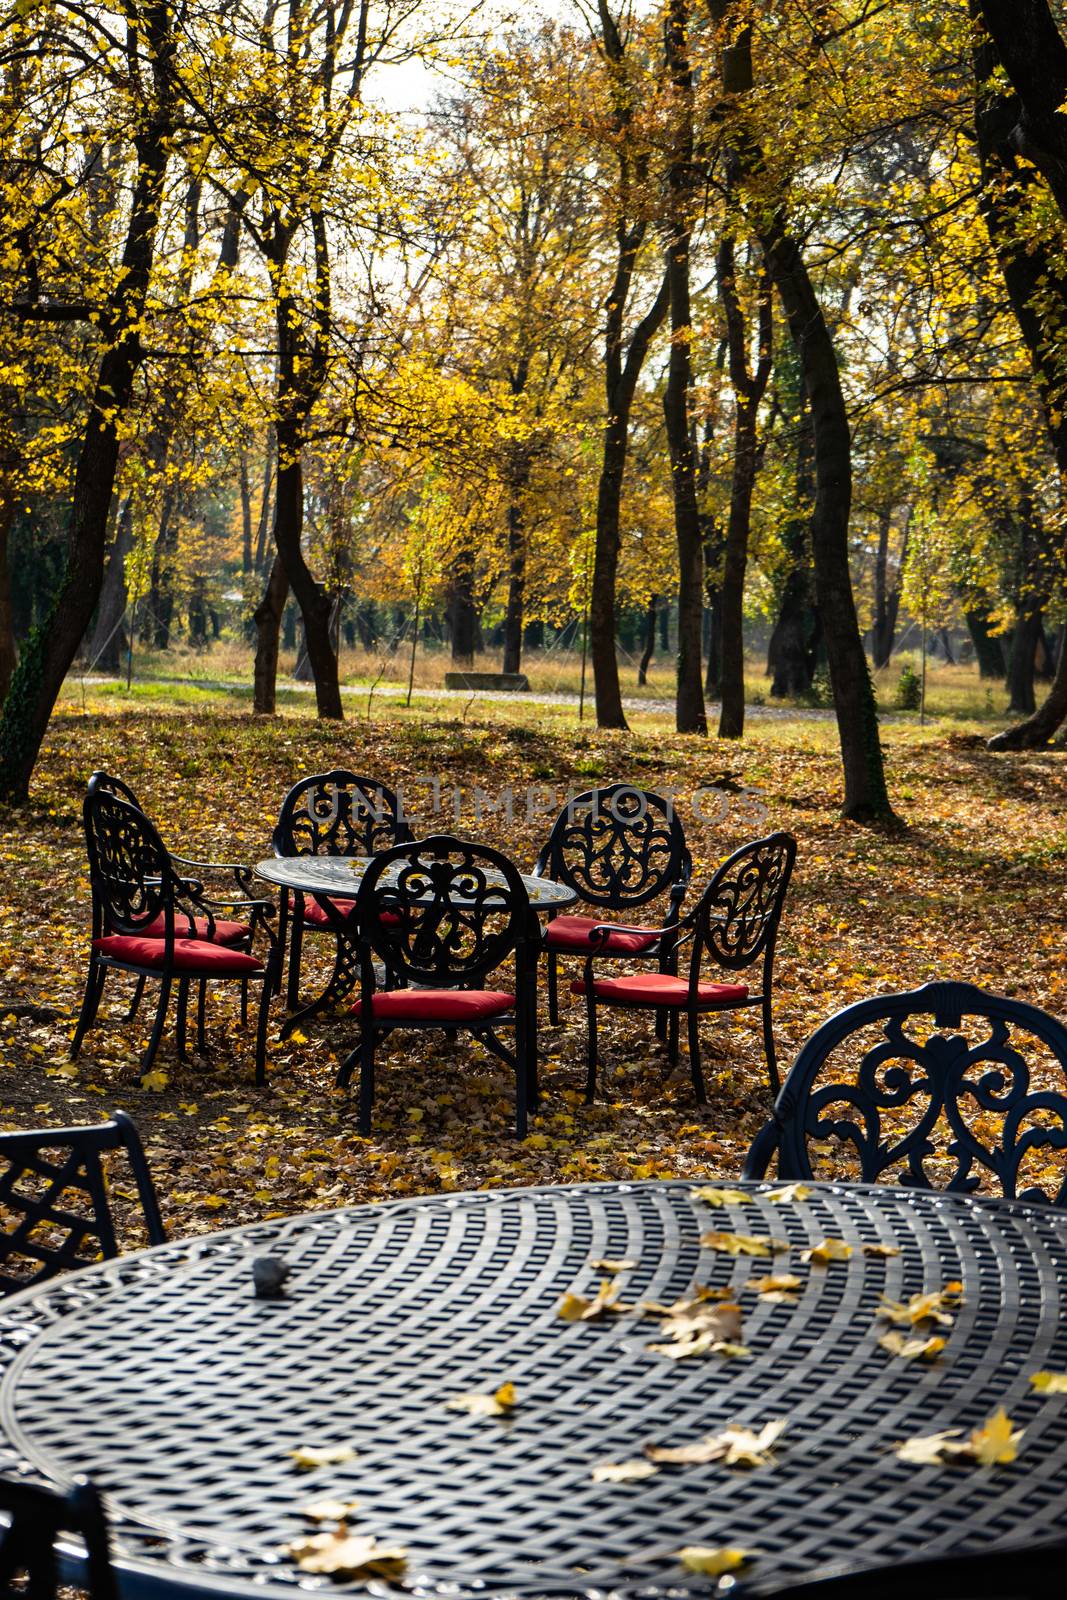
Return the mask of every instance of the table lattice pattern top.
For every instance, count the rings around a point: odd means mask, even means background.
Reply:
[[[1067,1397],[1039,1397],[1027,1380],[1036,1369],[1067,1370],[1067,1217],[1048,1209],[895,1189],[821,1185],[796,1204],[770,1204],[773,1185],[748,1185],[754,1203],[712,1210],[684,1183],[632,1183],[454,1195],[299,1217],[170,1245],[57,1280],[9,1301],[0,1312],[0,1468],[63,1483],[84,1472],[106,1490],[129,1595],[146,1576],[251,1593],[366,1592],[299,1574],[277,1548],[308,1529],[299,1508],[323,1497],[359,1500],[358,1528],[409,1547],[408,1589],[436,1596],[671,1596],[690,1592],[673,1553],[684,1544],[734,1543],[760,1553],[747,1579],[752,1591],[841,1562],[863,1566],[937,1552],[1044,1538],[1067,1529]],[[567,1324],[556,1316],[561,1295],[596,1285],[591,1257],[631,1257],[624,1298],[672,1301],[697,1281],[738,1291],[751,1358],[668,1360],[646,1350],[659,1325],[644,1318]],[[716,1464],[667,1468],[637,1484],[592,1483],[594,1464],[637,1457],[646,1443],[684,1444],[735,1421],[752,1427],[787,1418],[776,1466],[740,1472]],[[901,1299],[960,1278],[965,1298],[939,1364],[894,1361],[877,1346],[879,1296]],[[891,1446],[911,1436],[983,1423],[1001,1403],[1025,1433],[1017,1463],[999,1468],[905,1466]],[[769,1265],[700,1248],[707,1227],[779,1236],[793,1247],[773,1264],[806,1280],[797,1306],[764,1304],[744,1285]],[[457,1393],[488,1390],[514,1380],[519,1405],[506,1420],[468,1418],[444,1406]],[[826,1237],[900,1247],[901,1255],[800,1266],[799,1250]],[[285,1299],[255,1300],[249,1262],[268,1251],[293,1265]],[[300,1474],[287,1452],[305,1444],[356,1446],[357,1460]]]
[[[255,871],[258,876],[278,887],[304,893],[354,896],[371,857],[300,856],[296,857],[271,857],[256,864]],[[578,898],[577,893],[568,886],[537,876],[521,874],[532,907],[536,910],[557,910],[575,903]],[[485,875],[490,882],[495,881],[495,874],[490,870]]]

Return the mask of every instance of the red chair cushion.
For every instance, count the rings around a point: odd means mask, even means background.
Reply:
[[[303,914],[305,923],[317,927],[331,927],[329,917],[320,903],[312,896],[304,895]],[[355,913],[355,901],[338,897],[329,897],[331,906],[343,916],[350,917]]]
[[[311,896],[305,895],[303,912],[305,923],[312,926],[328,928],[331,926],[328,916],[320,903]],[[355,902],[336,897],[329,897],[331,905],[342,915],[351,918],[355,912]],[[390,926],[399,925],[401,918],[396,912],[383,912],[380,919],[383,925]]]
[[[593,989],[597,999],[631,1006],[684,1007],[688,1000],[689,988],[686,980],[669,974],[649,973],[593,981]],[[726,983],[702,982],[698,986],[699,1002],[707,1004],[723,1004],[748,998],[748,985]],[[572,994],[585,994],[585,985],[580,979],[572,983]]]
[[[549,949],[577,952],[588,954],[592,947],[589,935],[594,928],[603,925],[603,919],[593,917],[564,915],[552,919],[546,926],[545,941]],[[659,938],[660,930],[651,928],[640,933],[619,930],[610,934],[604,944],[596,943],[596,952],[639,953],[652,947]]]
[[[174,969],[185,972],[194,971],[205,976],[240,975],[263,972],[263,963],[254,956],[207,941],[187,939],[174,939]],[[99,953],[140,967],[163,968],[166,948],[162,939],[141,936],[110,935],[93,941],[93,949]]]
[[[240,942],[250,931],[248,925],[234,921],[215,919],[213,936],[208,934],[209,925],[207,917],[191,919],[185,914],[177,913],[174,920],[175,936],[179,938],[211,939],[214,943],[227,944]],[[165,938],[165,918],[162,914],[142,930],[140,937]]]
[[[514,993],[474,990],[409,989],[380,991],[371,996],[372,1016],[377,1020],[401,1021],[405,1020],[436,1021],[446,1024],[468,1024],[504,1014],[515,1007]],[[361,1003],[352,1008],[357,1015],[361,1010]]]

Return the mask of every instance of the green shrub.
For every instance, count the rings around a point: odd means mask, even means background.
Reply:
[[[920,709],[922,698],[922,679],[915,671],[911,664],[906,662],[902,668],[898,682],[896,695],[898,709],[912,711]]]

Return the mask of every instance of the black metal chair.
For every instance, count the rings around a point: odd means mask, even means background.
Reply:
[[[572,985],[572,992],[586,997],[588,1025],[586,1102],[591,1102],[596,1091],[598,1006],[668,1012],[668,1050],[672,1065],[677,1063],[679,1016],[686,1014],[691,1075],[698,1104],[707,1104],[700,1057],[699,1020],[703,1014],[761,1006],[765,1052],[772,1093],[779,1089],[772,1016],[773,962],[780,920],[796,857],[796,840],[780,831],[739,848],[719,868],[696,906],[685,918],[661,931],[662,938],[671,940],[670,960],[676,964],[678,950],[690,944],[688,978],[677,976],[675,970],[605,979],[596,978],[597,940],[619,931],[618,925],[606,924],[592,930],[593,950],[587,957],[583,977]],[[704,956],[728,972],[740,972],[762,961],[762,977],[758,992],[750,992],[748,985],[701,980]]]
[[[271,842],[276,856],[325,855],[346,857],[369,856],[412,838],[412,832],[402,818],[397,795],[381,781],[342,770],[310,775],[296,783],[285,796]],[[282,893],[279,940],[282,962],[288,950],[287,1009],[297,1008],[304,931],[333,934],[327,915],[314,897]],[[355,915],[355,898],[331,897],[333,906],[348,915]]]
[[[755,1138],[745,1162],[745,1177],[762,1178],[776,1153],[779,1177],[793,1181],[814,1177],[808,1142],[832,1140],[862,1181],[875,1182],[896,1167],[901,1184],[971,1193],[979,1188],[983,1171],[995,1179],[1005,1198],[1048,1201],[1048,1193],[1036,1185],[1019,1189],[1020,1175],[1033,1151],[1067,1150],[1067,1027],[1032,1004],[991,994],[964,982],[935,982],[916,990],[861,1000],[833,1016],[806,1042],[788,1074],[770,1120]],[[1031,1088],[1032,1072],[1023,1054],[1023,1035],[1044,1051],[1046,1083]],[[991,1148],[979,1136],[978,1123],[992,1117],[1000,1122],[999,1142]],[[925,1169],[929,1162],[953,1169],[947,1182],[934,1180]],[[1067,1204],[1067,1162],[1053,1204]],[[981,1024],[970,1039],[961,1030],[969,1018]]]
[[[528,1109],[537,1104],[536,1035],[536,970],[540,934],[522,877],[506,855],[444,834],[396,846],[377,855],[362,878],[356,904],[360,943],[361,999],[353,1009],[360,1022],[359,1040],[340,1068],[338,1085],[347,1086],[356,1062],[360,1064],[359,1127],[364,1134],[370,1131],[377,1041],[398,1028],[431,1028],[451,1034],[463,1027],[514,1069],[516,1084],[516,1133],[525,1137]],[[514,983],[509,989],[487,990],[484,981],[510,959],[514,962]],[[383,962],[395,987],[376,989],[374,957]],[[515,1048],[509,1051],[496,1034],[502,1026],[515,1029]]]
[[[45,1487],[0,1478],[0,1512],[6,1520],[0,1529],[0,1600],[57,1600],[60,1584],[74,1584],[92,1600],[118,1600],[118,1591],[111,1562],[107,1519],[98,1493],[91,1483],[79,1479],[66,1494]],[[62,1536],[72,1534],[80,1539],[85,1555],[73,1543],[66,1547]]]
[[[245,863],[214,860],[204,861],[169,852],[171,862],[181,876],[195,875],[199,884],[209,879],[234,880],[237,892],[233,898],[216,899],[213,903],[217,908],[244,908],[262,899],[256,890],[251,866]],[[175,929],[184,937],[210,938],[215,942],[239,949],[250,950],[256,929],[250,923],[231,919],[215,918],[209,926],[207,918],[191,918],[183,915],[178,918]],[[105,792],[122,798],[146,815],[145,809],[133,789],[117,776],[99,769],[90,776],[88,793]],[[126,1020],[131,1022],[138,1012],[146,981],[142,975],[137,979]],[[202,1045],[204,1030],[205,987],[200,984],[198,1000],[198,1035]],[[162,937],[164,930],[161,920],[158,925],[147,930],[145,936]],[[247,989],[245,984],[242,991],[242,1021],[246,1021]]]
[[[102,1160],[104,1153],[124,1149],[135,1183],[149,1243],[155,1246],[166,1239],[158,1202],[137,1128],[126,1114],[118,1110],[108,1122],[80,1127],[0,1133],[0,1161],[6,1162],[0,1184],[0,1293],[9,1293],[69,1269],[89,1264],[93,1259],[116,1257],[119,1253]]]
[[[217,902],[206,899],[200,882],[176,874],[170,856],[152,822],[127,799],[99,785],[86,795],[83,812],[92,894],[92,944],[85,993],[71,1049],[72,1059],[78,1055],[86,1032],[96,1019],[107,975],[113,970],[160,981],[160,995],[151,1035],[141,1061],[142,1075],[148,1071],[160,1044],[172,987],[177,987],[176,1041],[180,1057],[185,1057],[189,983],[217,979],[260,980],[262,987],[256,1043],[256,1082],[264,1082],[267,1011],[275,979],[277,944],[268,920],[275,908],[271,900],[246,901],[252,933],[262,929],[271,947],[265,963],[248,949],[238,949],[215,940]],[[200,1047],[204,1046],[202,1002],[198,1018]]]
[[[865,1570],[850,1567],[837,1571],[832,1569],[812,1581],[792,1580],[779,1587],[758,1586],[761,1600],[865,1600],[899,1600],[903,1594],[910,1600],[1047,1600],[1061,1589],[1067,1554],[1067,1540],[1062,1538],[965,1554],[949,1554],[892,1563]],[[746,1600],[750,1591],[744,1575],[718,1583],[713,1591],[732,1600]]]
[[[664,927],[616,927],[604,936],[597,953],[602,956],[656,961],[659,971],[672,972],[673,941],[668,931],[676,926],[693,869],[681,822],[668,798],[621,782],[576,795],[560,812],[537,859],[534,873],[567,885],[588,904],[603,912],[632,913],[667,892],[670,906]],[[589,956],[593,929],[606,926],[599,917],[563,913],[550,918],[543,933],[547,959],[549,1020],[558,1024],[558,962],[561,956]],[[658,1019],[662,1033],[665,1016]]]

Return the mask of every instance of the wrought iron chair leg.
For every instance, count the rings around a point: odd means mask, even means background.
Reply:
[[[360,1059],[362,1044],[362,1034],[352,1049],[342,1062],[338,1070],[337,1077],[335,1081],[338,1088],[348,1088],[356,1062]]]
[[[286,1009],[291,1012],[298,1008],[304,922],[302,909],[294,907],[291,917],[287,982]]]
[[[529,1058],[528,1027],[520,1009],[516,1015],[515,1068],[515,1128],[517,1140],[524,1140],[527,1134],[528,1104],[531,1071]]]
[[[554,952],[549,952],[547,958],[547,984],[549,1021],[551,1025],[558,1025],[559,1021],[558,988],[558,965],[557,958]]]
[[[781,1085],[777,1065],[770,996],[766,993],[763,1003],[763,1030],[765,1050],[770,1086],[773,1099],[777,1099]]]
[[[288,934],[290,895],[288,891],[282,890],[280,896],[278,935],[278,949],[279,957],[274,977],[274,994],[281,994],[282,977],[288,945]]]
[[[276,976],[273,964],[273,955],[262,980],[262,987],[257,1019],[255,1058],[255,1081],[257,1086],[262,1086],[266,1080],[265,1068],[267,1031],[270,1002],[277,989]],[[247,982],[242,982],[243,999],[247,993]]]
[[[248,983],[247,979],[242,979],[240,987],[241,993],[241,1022],[242,1030],[247,1029],[248,1017]],[[272,975],[272,991],[276,991],[276,981]]]
[[[697,1012],[689,1011],[687,1015],[689,1056],[692,1081],[697,1101],[700,1106],[705,1106],[707,1102],[704,1078],[701,1064],[699,1032],[699,1017]]]
[[[587,1078],[585,1102],[591,1105],[595,1099],[597,1080],[597,1020],[596,999],[590,987],[586,994],[587,1018]]]
[[[172,984],[171,973],[166,973],[161,980],[159,999],[150,1039],[141,1059],[140,1070],[142,1078],[149,1070],[158,1050],[164,1028]]]
[[[108,968],[95,964],[91,959],[87,977],[81,1010],[70,1050],[70,1058],[74,1059],[78,1056],[85,1035],[95,1020],[99,1007]]]
[[[186,1037],[189,983],[188,978],[179,978],[178,983],[175,1033],[177,1054],[179,1059],[183,1061],[187,1060],[187,1041]]]
[[[660,1007],[656,1009],[655,1016],[655,1037],[661,1041],[666,1041],[668,1034],[668,1013],[667,1008]]]
[[[206,1050],[205,1016],[207,980],[201,979],[198,986],[197,1009],[197,1050],[202,1055]],[[246,1000],[246,982],[242,979],[242,1001]],[[246,1020],[246,1004],[242,1004],[242,1025]]]
[[[531,981],[528,1002],[528,1019],[526,1037],[527,1069],[527,1101],[530,1108],[536,1110],[540,1104],[541,1099],[539,1086],[538,1063],[538,1026],[536,982]]]
[[[146,983],[146,977],[142,975],[137,978],[129,1007],[124,1019],[126,1023],[132,1022],[136,1017],[144,991]]]
[[[375,1031],[372,1024],[366,1027],[360,1042],[360,1075],[358,1124],[360,1133],[366,1135],[371,1132],[371,1122],[374,1097],[374,1061]]]
[[[668,1058],[671,1067],[677,1067],[679,1058],[679,1014],[677,1008],[672,1008],[669,1013],[667,1034]]]

